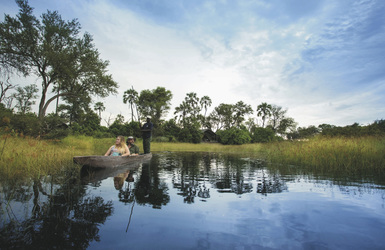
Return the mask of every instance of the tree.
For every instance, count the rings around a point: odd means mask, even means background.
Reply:
[[[225,129],[230,129],[231,127],[235,127],[240,128],[242,124],[245,119],[245,115],[251,114],[252,110],[251,106],[246,104],[242,101],[238,101],[235,105],[229,104],[221,104],[217,107],[215,107],[213,112],[209,115],[208,119],[208,123],[210,123],[210,128],[216,128],[216,130]]]
[[[271,105],[271,114],[269,122],[269,124],[275,132],[277,132],[279,125],[282,119],[284,118],[287,111],[288,110],[283,110],[281,106],[273,105]]]
[[[6,93],[10,90],[14,88],[15,88],[15,86],[8,82],[8,79],[7,82],[0,81],[0,103],[2,103],[6,104],[7,100],[8,99],[11,97],[7,97]]]
[[[217,131],[223,129],[228,129],[231,127],[232,117],[232,109],[233,105],[231,104],[225,104],[221,103],[219,106],[215,107],[213,111],[210,114],[208,118],[208,122],[210,123],[211,128],[215,129]]]
[[[91,34],[85,33],[81,39],[78,36],[80,32],[80,25],[76,19],[69,21],[64,21],[56,11],[48,11],[42,15],[40,22],[33,14],[33,8],[31,8],[26,0],[16,0],[20,9],[16,19],[6,14],[4,22],[0,23],[0,61],[10,67],[15,69],[25,75],[34,74],[42,79],[41,97],[39,107],[39,117],[41,121],[44,118],[47,108],[51,102],[61,96],[76,95],[80,93],[84,95],[94,95],[105,97],[112,93],[116,93],[117,83],[113,81],[111,75],[106,74],[109,62],[99,59],[99,53],[92,42]],[[47,101],[47,93],[50,89],[56,94]]]
[[[246,104],[242,101],[238,101],[233,107],[233,126],[240,128],[244,120],[246,115],[249,115],[253,113],[253,110],[251,106],[247,104]]]
[[[156,89],[150,90],[145,90],[141,91],[139,98],[138,108],[141,114],[145,117],[150,116],[154,125],[154,127],[158,127],[160,123],[162,117],[165,116],[170,108],[171,103],[172,95],[171,91],[167,90],[163,87],[157,87]]]
[[[133,106],[136,105],[137,105],[138,99],[138,92],[136,91],[132,88],[125,91],[123,97],[123,102],[126,104],[128,101],[131,111],[131,121],[134,121],[134,113]]]
[[[188,125],[189,124],[197,122],[199,119],[199,114],[201,110],[199,98],[198,98],[196,93],[192,92],[191,93],[187,93],[185,98],[183,102],[179,106],[175,108],[175,110],[174,114],[177,115],[179,112],[179,117],[178,121],[181,123],[183,127]]]
[[[287,133],[293,133],[296,129],[297,124],[294,120],[294,119],[290,117],[286,117],[281,120],[277,129],[277,132],[282,135],[287,135]]]
[[[271,116],[272,106],[273,105],[268,104],[265,102],[264,102],[259,105],[258,104],[257,111],[257,116],[261,116],[262,120],[262,127],[266,126],[265,125],[265,120]]]
[[[36,99],[38,96],[35,94],[39,91],[38,90],[37,86],[34,84],[23,87],[17,87],[17,93],[13,94],[12,96],[17,102],[15,106],[19,111],[22,115],[32,110],[31,106],[36,102],[32,99]]]
[[[106,108],[105,107],[103,103],[101,102],[96,102],[94,108],[95,111],[98,111],[100,120],[101,118],[101,113],[103,110],[104,112]]]
[[[201,109],[203,110],[204,108],[205,112],[203,117],[205,118],[206,116],[208,106],[209,108],[212,104],[212,99],[211,101],[210,97],[206,96],[203,96],[200,100]]]
[[[124,122],[124,116],[120,114],[118,114],[115,120],[115,122],[119,124],[123,124]]]

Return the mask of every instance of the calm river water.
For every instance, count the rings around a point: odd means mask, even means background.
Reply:
[[[33,249],[385,249],[385,186],[382,177],[352,177],[329,174],[320,175],[304,171],[294,167],[278,167],[270,166],[259,160],[215,153],[178,153],[162,152],[155,153],[150,161],[134,166],[99,172],[85,171],[79,176],[78,172],[67,172],[54,177],[43,177],[23,185],[8,183],[0,184],[1,211],[0,232],[0,249],[20,248]]]

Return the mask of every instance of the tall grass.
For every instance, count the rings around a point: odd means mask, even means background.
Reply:
[[[151,145],[151,151],[173,151],[178,152],[182,151],[187,152],[220,152],[224,153],[247,154],[258,154],[261,150],[263,144],[256,144],[234,145],[223,145],[216,143],[202,143],[198,144],[184,143],[174,143],[153,142]]]
[[[335,170],[340,170],[352,172],[371,170],[385,171],[385,137],[369,137],[347,138],[331,138],[319,137],[308,141],[284,142],[268,144],[264,146],[262,151],[267,159],[272,162],[292,165],[309,167],[314,169]]]
[[[1,178],[24,177],[33,177],[52,174],[64,167],[72,164],[72,157],[76,155],[86,155],[101,151],[101,145],[107,143],[112,145],[111,139],[95,139],[91,137],[79,136],[78,137],[70,136],[62,140],[40,140],[28,137],[18,136],[3,135],[0,140],[0,148],[3,149],[0,153],[0,174]]]

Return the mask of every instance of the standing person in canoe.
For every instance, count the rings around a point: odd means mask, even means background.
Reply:
[[[105,154],[105,156],[129,156],[130,154],[130,153],[129,149],[125,143],[125,141],[124,137],[120,135],[116,138],[115,145],[112,145]]]
[[[126,142],[127,145],[129,149],[130,153],[131,156],[138,155],[139,153],[139,147],[135,144],[135,140],[133,136],[129,136]]]
[[[141,131],[142,131],[143,145],[144,154],[146,154],[150,153],[150,143],[152,138],[152,134],[153,124],[150,117],[147,117],[146,121],[148,121],[142,126]]]

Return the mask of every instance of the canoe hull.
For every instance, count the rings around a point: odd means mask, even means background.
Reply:
[[[142,162],[148,160],[152,159],[152,155],[150,152],[149,154],[145,154],[133,156],[81,156],[77,156],[73,157],[73,161],[78,164],[84,166],[103,169],[104,168],[112,168],[129,165]]]

